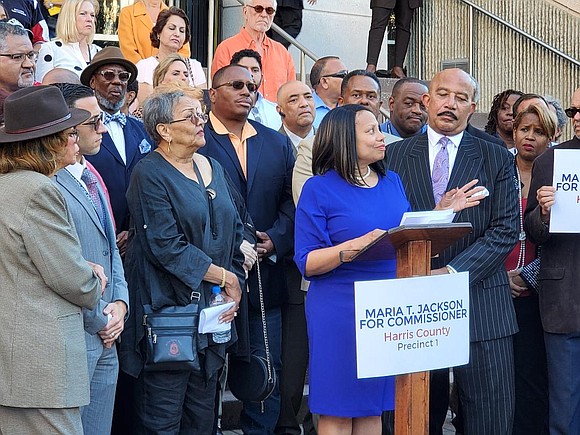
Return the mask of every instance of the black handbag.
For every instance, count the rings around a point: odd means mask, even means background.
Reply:
[[[200,293],[192,292],[190,304],[183,306],[168,306],[154,311],[150,305],[144,305],[143,325],[145,329],[146,352],[145,371],[201,370],[197,348],[197,338],[199,319],[199,305]]]
[[[256,264],[260,304],[265,351],[266,356],[259,355],[254,352],[250,356],[250,362],[237,358],[230,358],[228,365],[228,383],[230,391],[238,400],[245,401],[264,402],[272,393],[276,384],[276,373],[272,365],[272,360],[269,348],[264,304],[259,261]]]

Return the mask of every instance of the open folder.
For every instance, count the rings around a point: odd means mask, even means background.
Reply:
[[[208,307],[204,309],[200,312],[199,327],[199,333],[210,333],[227,331],[231,329],[231,323],[219,323],[219,316],[230,309],[235,303],[233,302],[229,302],[225,304]]]

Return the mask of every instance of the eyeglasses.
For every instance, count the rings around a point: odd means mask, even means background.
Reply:
[[[348,73],[348,71],[346,70],[341,70],[341,71],[331,74],[329,74],[321,76],[321,78],[337,78],[344,79]]]
[[[126,71],[122,71],[118,72],[111,70],[103,70],[105,71],[100,71],[96,73],[99,74],[106,80],[110,82],[117,78],[122,82],[125,83],[131,78],[131,73]]]
[[[571,107],[564,110],[566,115],[570,118],[574,118],[576,114],[580,112],[580,108],[572,107]]]
[[[273,7],[265,7],[261,5],[253,6],[249,5],[245,5],[253,9],[256,13],[260,14],[265,10],[268,15],[274,15],[276,11]]]
[[[96,115],[85,122],[79,125],[86,126],[91,126],[93,127],[95,132],[99,132],[98,131],[103,122],[103,114],[101,113],[97,115]]]
[[[4,57],[8,57],[17,62],[23,62],[25,58],[26,58],[32,62],[36,62],[36,61],[38,57],[39,53],[35,51],[29,51],[31,52],[24,53],[4,54],[0,54],[0,56]]]
[[[69,138],[70,138],[74,139],[75,142],[79,140],[78,139],[79,135],[77,130],[75,129],[74,129],[69,132],[68,133]]]
[[[170,121],[169,124],[171,124],[184,121],[190,121],[191,123],[196,125],[200,123],[206,123],[208,120],[208,115],[205,115],[207,114],[200,112],[196,112],[198,113],[193,113],[189,116],[184,118]]]
[[[214,87],[214,89],[217,89],[224,86],[230,86],[234,89],[237,90],[241,90],[246,86],[249,92],[252,93],[256,92],[257,88],[256,84],[252,82],[236,81],[230,81]]]

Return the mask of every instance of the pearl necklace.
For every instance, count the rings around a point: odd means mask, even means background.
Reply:
[[[371,173],[371,169],[370,166],[367,166],[367,171],[365,175],[361,176],[357,176],[356,178],[362,181],[369,177]]]
[[[515,269],[517,270],[523,267],[525,262],[526,246],[526,234],[524,230],[523,221],[523,203],[521,182],[521,178],[519,170],[516,163],[517,185],[518,189],[519,211],[519,227],[520,231],[519,236],[519,241],[520,245],[519,248],[519,252],[517,264]]]

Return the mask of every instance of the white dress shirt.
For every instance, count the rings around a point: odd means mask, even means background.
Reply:
[[[314,128],[311,128],[310,132],[303,138],[291,132],[284,124],[283,127],[295,150],[297,150],[299,144],[302,140],[314,137]]]
[[[123,127],[118,121],[112,121],[108,123],[107,122],[106,127],[111,138],[122,160],[126,165],[126,157],[125,140],[123,132]]]
[[[436,132],[429,126],[427,130],[429,149],[429,156],[430,172],[432,175],[434,165],[435,157],[441,148],[441,146],[438,142],[444,136]],[[450,177],[457,154],[459,146],[463,136],[463,131],[458,134],[453,136],[445,136],[452,142],[447,147],[449,158],[449,177]]]

